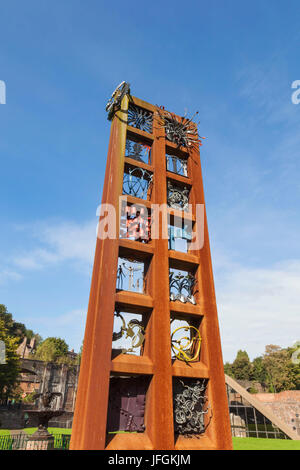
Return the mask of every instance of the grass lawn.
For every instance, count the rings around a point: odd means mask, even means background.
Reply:
[[[234,450],[300,450],[300,441],[296,441],[281,439],[275,439],[253,438],[241,438],[233,437],[233,446]],[[64,428],[52,428],[48,428],[50,433],[55,434],[66,434],[70,435],[72,430]],[[32,435],[38,428],[27,428],[20,430]],[[10,435],[10,430],[0,429],[0,436],[5,435]]]
[[[63,428],[55,428],[49,427],[48,430],[51,434],[71,434],[71,429]],[[24,428],[22,431],[20,428],[20,432],[24,432],[23,431],[30,435],[31,434],[32,434],[37,430],[36,426],[35,428]],[[10,430],[2,429],[0,429],[0,436],[3,435],[10,435]]]
[[[234,450],[300,450],[300,441],[287,440],[283,439],[275,439],[253,438],[241,438],[233,437],[233,446]]]

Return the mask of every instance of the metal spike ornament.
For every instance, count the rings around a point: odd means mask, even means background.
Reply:
[[[178,148],[182,146],[187,148],[188,150],[197,149],[199,145],[203,145],[201,139],[205,139],[205,137],[200,137],[198,134],[197,125],[192,121],[194,117],[199,113],[197,111],[191,118],[187,118],[186,115],[182,117],[176,116],[175,114],[165,110],[158,107],[157,110],[157,122],[159,127],[165,129],[166,139],[176,144]]]

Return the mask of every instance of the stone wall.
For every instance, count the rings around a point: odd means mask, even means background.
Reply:
[[[284,391],[276,394],[270,393],[261,393],[255,394],[255,397],[271,409],[273,413],[281,419],[300,435],[300,391]]]
[[[55,392],[59,392],[60,396],[56,397],[55,401],[52,405],[53,409],[63,409],[65,412],[60,416],[50,420],[49,427],[72,427],[73,414],[74,410],[79,372],[79,366],[70,366],[63,364],[47,363],[42,361],[25,358],[21,360],[21,372],[19,382],[20,386],[23,391],[23,398],[34,391],[38,393],[42,393],[48,391]],[[0,406],[0,428],[11,429],[20,429],[24,427],[24,413],[29,409],[37,409],[37,400],[36,403],[23,405],[20,410],[18,406],[8,407]],[[30,417],[26,427],[34,427],[38,424],[35,419]]]

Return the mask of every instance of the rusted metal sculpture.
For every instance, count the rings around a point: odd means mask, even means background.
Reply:
[[[155,223],[151,227],[151,239],[146,243],[140,243],[138,238],[97,238],[94,267],[70,447],[71,449],[150,450],[232,449],[230,425],[226,393],[206,216],[203,227],[197,218],[197,204],[205,205],[199,150],[200,141],[196,124],[186,117],[182,118],[125,93],[120,104],[117,97],[109,104],[112,120],[110,139],[102,202],[114,206],[116,213],[116,233],[120,235],[120,226],[127,214],[119,200],[126,199],[125,205],[141,204],[150,212],[154,204],[161,209],[160,218],[175,227],[178,217],[184,221],[179,226],[185,239],[190,240],[186,226],[204,233],[204,243],[199,249],[191,242],[188,252],[179,252],[162,234],[162,227],[155,233]],[[141,354],[114,354],[113,330],[116,311],[141,315],[148,314]],[[188,350],[173,336],[173,347],[178,346],[178,357],[172,361],[172,343],[170,329],[170,319],[177,316],[186,319],[190,325],[201,325],[202,346],[196,356],[200,341],[195,341]],[[121,263],[131,259],[143,266],[142,291],[128,288],[136,284],[135,278],[129,282],[130,274]],[[166,153],[184,158],[186,165],[186,174],[172,173],[166,163]],[[151,146],[151,161],[143,158],[139,147],[135,147],[134,154],[126,151],[127,139]],[[133,183],[137,171],[147,182],[151,181],[151,188],[137,190]],[[125,339],[128,324],[122,325],[122,329],[115,331]],[[213,410],[211,422],[208,427],[207,401]],[[124,172],[130,182],[123,197]],[[183,331],[183,336],[197,337],[195,330]],[[137,333],[139,325],[135,322],[133,332]],[[168,235],[168,224],[163,232]],[[140,342],[145,331],[141,330]],[[174,272],[170,280],[169,271]],[[203,399],[205,383],[206,393]],[[129,172],[134,167],[139,169]]]

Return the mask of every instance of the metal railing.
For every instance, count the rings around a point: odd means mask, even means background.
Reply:
[[[28,439],[30,436],[24,433],[9,435],[4,435],[0,436],[0,450],[26,450],[27,444]],[[53,434],[54,438],[54,450],[68,450],[70,442],[71,435],[65,434]]]

